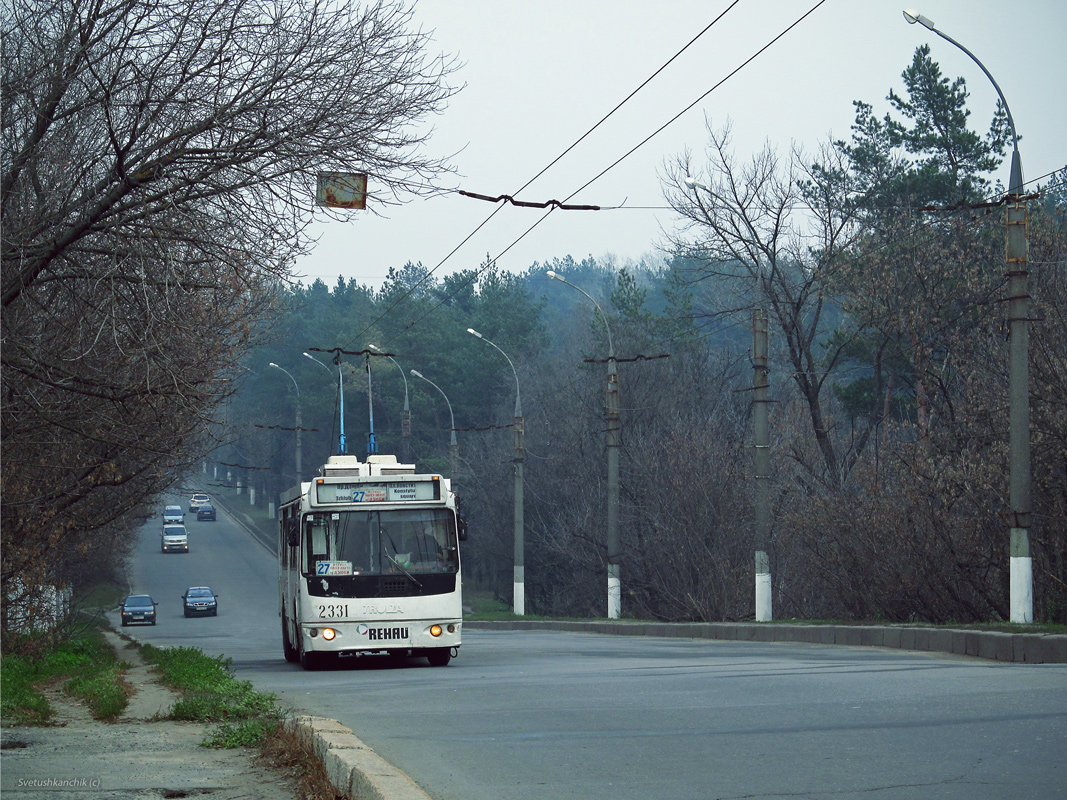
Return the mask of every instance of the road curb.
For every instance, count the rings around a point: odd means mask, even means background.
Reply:
[[[496,621],[464,621],[464,628],[490,630],[550,630],[632,636],[650,636],[738,641],[787,642],[847,646],[881,647],[975,657],[1004,662],[1036,664],[1045,663],[1067,663],[1067,634],[1027,634],[943,628],[772,623],[674,623],[605,621],[500,620]]]
[[[430,796],[423,791],[405,774],[388,763],[362,742],[350,729],[333,719],[310,716],[298,716],[289,722],[299,742],[323,764],[328,778],[335,791],[355,800],[431,800]]]

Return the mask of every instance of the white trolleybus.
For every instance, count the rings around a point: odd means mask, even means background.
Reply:
[[[318,478],[295,487],[282,497],[279,548],[279,586],[284,658],[313,670],[326,657],[367,655],[377,653],[426,656],[432,666],[446,666],[461,644],[462,600],[459,540],[465,538],[450,481],[437,474],[415,474],[414,465],[399,464],[393,455],[369,455],[364,463],[355,456],[331,456]]]

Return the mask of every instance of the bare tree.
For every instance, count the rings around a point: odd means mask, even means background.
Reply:
[[[666,165],[664,178],[667,200],[683,220],[682,231],[671,237],[675,250],[703,264],[692,277],[692,281],[716,280],[726,284],[748,283],[747,287],[727,286],[730,296],[738,298],[737,305],[720,313],[734,314],[761,306],[767,307],[784,345],[791,378],[805,403],[821,462],[813,464],[797,449],[792,454],[818,482],[839,486],[867,439],[865,431],[844,456],[833,434],[827,386],[846,341],[824,348],[835,263],[859,232],[851,206],[840,201],[796,151],[785,162],[768,145],[747,164],[739,164],[732,153],[729,127],[717,132],[710,127],[707,168],[695,169],[691,153],[684,153]],[[827,162],[841,157],[829,149],[821,155]]]
[[[429,130],[422,119],[442,109],[453,91],[445,83],[453,64],[427,52],[428,34],[410,30],[411,11],[402,3],[383,0],[360,7],[324,0],[212,3],[199,0],[14,0],[4,7],[0,205],[3,226],[2,261],[3,602],[15,575],[25,584],[62,582],[81,542],[108,547],[121,527],[178,478],[211,441],[205,438],[217,404],[229,394],[239,356],[256,339],[296,256],[307,248],[316,172],[327,170],[364,172],[370,175],[370,204],[397,202],[412,182],[426,183],[446,167],[423,152]]]

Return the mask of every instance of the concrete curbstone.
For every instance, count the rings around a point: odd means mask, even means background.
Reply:
[[[734,622],[710,623],[647,623],[602,621],[576,622],[520,620],[514,621],[468,622],[467,627],[474,629],[515,630],[562,630],[576,632],[593,632],[611,635],[636,635],[746,642],[798,642],[827,645],[881,647],[916,651],[935,652],[1021,663],[1067,663],[1067,635],[1051,634],[1007,633],[946,628],[813,624]]]
[[[364,744],[350,729],[333,719],[308,716],[294,717],[291,723],[298,740],[311,751],[324,767],[327,777],[336,792],[361,800],[430,800],[429,796],[416,785],[408,776],[385,761]]]
[[[882,626],[859,627],[859,637],[861,646],[872,647],[882,646],[884,639]]]
[[[1067,663],[1067,635],[1046,635],[1041,638],[1041,651],[1043,659],[1043,663]]]
[[[927,649],[932,652],[938,652],[951,654],[953,651],[953,631],[948,629],[925,629],[927,632]]]
[[[1013,648],[1010,634],[994,632],[988,632],[983,635],[979,643],[979,657],[1000,661],[1013,661]]]
[[[963,630],[954,630],[952,633],[952,653],[956,655],[967,656],[967,631]]]
[[[770,625],[763,623],[757,623],[752,626],[752,637],[753,641],[766,642],[771,642],[776,641],[776,635],[778,626]]]
[[[335,750],[354,749],[358,747],[358,742],[350,730],[342,731],[326,730],[328,731],[316,731],[313,736],[313,751],[317,758],[324,761],[328,751]]]
[[[834,643],[843,646],[861,646],[859,629],[848,626],[833,626],[834,630]]]

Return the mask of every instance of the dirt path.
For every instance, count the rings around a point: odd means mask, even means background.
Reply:
[[[85,707],[56,688],[48,692],[57,724],[47,727],[5,727],[2,733],[3,752],[0,791],[4,798],[24,800],[154,800],[158,798],[200,798],[204,800],[294,800],[300,797],[294,777],[261,762],[256,753],[250,749],[218,750],[200,747],[211,727],[207,724],[152,720],[156,714],[170,708],[177,696],[158,682],[153,669],[142,662],[139,652],[115,632],[109,632],[109,639],[123,660],[132,665],[125,677],[135,691],[123,717],[113,724],[94,720]]]

